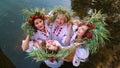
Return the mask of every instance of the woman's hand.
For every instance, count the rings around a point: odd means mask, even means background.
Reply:
[[[77,42],[73,44],[77,47],[82,46],[83,43],[82,43]]]
[[[73,23],[74,25],[78,26],[78,24],[82,23],[82,22],[78,20],[74,20]]]
[[[22,50],[25,51],[29,48],[29,45],[30,37],[31,36],[27,35],[25,41],[24,39],[24,43],[22,45]]]
[[[39,43],[36,41],[35,40],[33,44],[36,48],[40,48]]]

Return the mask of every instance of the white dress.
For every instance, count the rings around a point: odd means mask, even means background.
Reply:
[[[64,39],[67,34],[67,24],[66,23],[61,26],[57,29],[56,21],[52,26],[52,40],[57,40],[62,46],[66,46],[65,42],[64,44],[65,40],[66,39]]]
[[[72,60],[73,65],[77,67],[78,66],[80,65],[80,62],[85,62],[89,55],[89,50],[84,48],[81,46],[77,48],[75,54],[74,55],[73,62]],[[76,42],[75,41],[77,35],[75,31],[74,34],[71,39],[70,42],[71,46],[72,45]]]
[[[72,47],[73,46],[73,42],[74,38],[73,40],[71,39],[73,36],[74,35],[75,37],[74,32],[76,31],[77,27],[76,25],[72,25],[72,27],[70,33],[70,37],[71,41],[70,39],[70,45],[66,47]],[[65,41],[67,37],[67,35],[62,38],[62,43],[65,44]]]
[[[31,41],[29,41],[29,48],[25,51],[27,52],[31,52],[32,50],[36,50],[37,48],[33,46],[33,40],[35,40],[39,42],[39,45],[42,41],[43,40],[47,40],[51,39],[51,31],[49,27],[48,28],[48,24],[49,23],[45,22],[45,28],[46,32],[42,32],[38,30],[37,29],[37,33],[36,31],[32,37],[31,36]],[[22,43],[23,45],[24,41],[24,39]]]

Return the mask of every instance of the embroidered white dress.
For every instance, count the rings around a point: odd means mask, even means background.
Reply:
[[[76,31],[77,27],[76,25],[72,25],[70,33],[70,40],[73,36],[75,31]],[[62,42],[65,46],[65,41],[67,37],[67,35],[66,35],[62,38]],[[73,45],[72,43],[71,45],[72,41],[71,39],[70,41],[70,45],[66,47],[72,47]]]
[[[65,40],[64,38],[67,34],[67,24],[64,24],[58,28],[55,22],[52,27],[52,33],[51,31],[52,35],[52,40],[57,40],[62,46],[66,46],[65,42],[64,44]]]
[[[88,58],[89,54],[89,50],[84,48],[81,46],[77,48],[75,53],[74,56],[73,61],[72,62],[75,67],[76,65],[76,67],[80,65],[80,62],[86,62],[84,61]],[[76,32],[74,32],[74,35],[72,37],[70,42],[72,46],[75,42],[76,36],[77,36]]]
[[[51,36],[50,30],[51,31],[48,26],[47,24],[49,23],[45,22],[45,28],[46,32],[42,32],[38,30],[37,29],[37,33],[36,31],[32,37],[31,36],[31,41],[29,41],[29,47],[26,51],[26,52],[30,52],[35,49],[36,51],[37,48],[33,46],[33,40],[35,40],[39,42],[39,45],[42,41],[43,40],[47,40],[51,39],[50,35]],[[23,41],[22,45],[24,43],[24,39]]]

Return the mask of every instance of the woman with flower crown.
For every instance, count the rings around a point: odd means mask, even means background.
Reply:
[[[88,57],[88,55],[86,56],[84,55],[89,54],[89,51],[85,49],[82,47],[83,43],[83,42],[79,40],[82,40],[85,33],[87,33],[88,29],[88,25],[87,27],[86,23],[84,23],[80,22],[79,17],[75,17],[72,23],[72,30],[71,28],[72,33],[73,33],[71,38],[70,41],[70,45],[67,47],[73,47],[73,48],[72,52],[63,60],[67,63],[71,63],[73,61],[74,55],[75,54],[76,55],[75,51],[76,52],[80,52],[78,53],[83,55],[81,59],[84,60]],[[75,63],[74,64],[75,60],[74,60],[73,64],[73,68],[75,65],[77,67]],[[74,46],[75,46],[75,47],[74,48]],[[80,57],[81,57],[81,56],[80,55]],[[78,60],[78,59],[77,58],[77,60]],[[78,65],[78,64],[77,63],[77,65]],[[64,65],[63,64],[63,66],[64,66]]]
[[[52,33],[51,31],[52,35],[52,40],[56,40],[59,41],[60,44],[65,47],[66,45],[67,47],[70,43],[71,32],[70,34],[71,30],[71,26],[72,26],[71,22],[73,14],[73,12],[68,11],[66,8],[62,7],[57,7],[53,9],[50,14],[51,18],[52,23],[53,21],[52,29]]]
[[[71,45],[79,45],[79,47],[77,47],[74,51],[73,59],[71,60],[74,66],[76,66],[76,67],[80,65],[80,62],[84,62],[88,57],[89,56],[89,52],[87,48],[86,49],[81,45],[84,45],[84,39],[88,37],[87,36],[86,34],[88,34],[88,29],[89,31],[88,25],[87,27],[86,23],[80,23],[79,22],[78,27],[74,33],[74,35],[72,37],[70,43],[71,41]],[[89,38],[90,38],[90,37],[89,36]]]
[[[107,25],[102,21],[100,21],[104,18],[103,13],[102,15],[100,11],[98,12],[96,14],[96,12],[92,14],[92,15],[89,19],[87,18],[88,19],[83,21],[86,23],[81,23],[81,21],[78,25],[78,28],[77,29],[74,33],[74,34],[71,39],[70,44],[78,45],[82,45],[80,46],[75,49],[74,50],[67,58],[68,61],[72,61],[73,65],[77,67],[80,65],[80,62],[85,62],[89,55],[90,52],[91,54],[95,53],[100,46],[105,44],[105,40],[110,40],[108,39],[109,33],[110,32],[106,29],[105,28],[104,26]]]
[[[35,13],[34,11],[25,10],[24,12],[27,13],[31,13],[27,16],[31,18],[28,18],[28,22],[24,23],[22,26],[22,27],[25,31],[25,32],[29,33],[28,34],[25,40],[23,41],[22,46],[23,51],[30,52],[34,49],[36,49],[40,47],[39,45],[42,41],[43,40],[49,40],[50,38],[50,30],[48,26],[48,23],[46,21],[46,17],[44,13],[44,9],[41,11],[38,10],[40,9],[36,9]]]

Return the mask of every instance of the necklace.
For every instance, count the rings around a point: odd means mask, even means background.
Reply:
[[[46,32],[40,32],[46,37],[47,37],[51,34],[50,33],[47,29]]]
[[[59,35],[61,32],[63,28],[61,26],[59,29],[57,25],[54,29],[53,33],[57,36],[59,36]],[[58,33],[57,31],[58,29]],[[57,33],[56,34],[56,32],[57,32]]]

